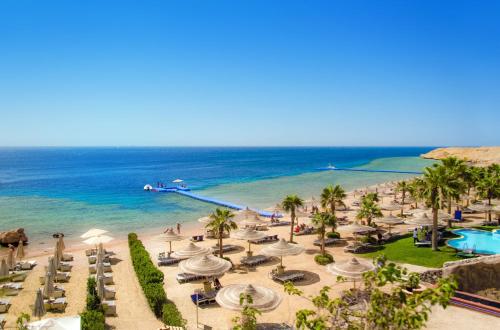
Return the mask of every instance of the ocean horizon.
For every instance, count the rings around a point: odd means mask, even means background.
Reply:
[[[340,167],[413,171],[419,171],[433,162],[419,157],[423,153],[430,151],[434,147],[0,147],[0,231],[24,227],[31,242],[44,241],[55,232],[63,231],[69,240],[77,240],[79,235],[91,227],[108,229],[116,237],[123,237],[130,231],[147,232],[162,227],[173,226],[176,222],[189,223],[212,212],[217,206],[174,194],[144,192],[143,187],[147,184],[168,183],[180,177],[195,193],[257,208],[270,208],[286,195],[294,192],[306,200],[319,193],[327,184],[341,184],[346,190],[350,190],[386,181],[401,179],[413,176],[408,174],[355,172],[321,172],[316,169],[330,164]]]

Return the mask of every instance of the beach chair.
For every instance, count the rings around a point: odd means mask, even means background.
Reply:
[[[168,257],[159,257],[158,260],[158,266],[167,266],[176,264],[180,262],[181,260],[176,258]]]
[[[56,274],[55,278],[55,282],[68,282],[71,276],[71,273],[67,272],[59,272],[59,270]],[[40,284],[43,285],[45,284],[45,276],[40,276],[39,279]]]
[[[72,261],[74,260],[74,256],[71,254],[67,253],[63,253],[62,256],[62,261],[63,261],[67,262]]]
[[[108,263],[104,262],[103,265],[104,272],[108,273],[112,272],[112,268],[110,263]],[[89,273],[91,274],[95,274],[97,270],[97,265],[95,264],[91,264],[93,265],[89,265]]]
[[[21,270],[32,270],[37,264],[37,262],[33,260],[29,261],[25,261],[19,262],[16,264],[16,269]]]
[[[110,285],[114,284],[113,276],[112,273],[104,273],[103,276],[103,280],[105,285]],[[90,275],[94,278],[95,278],[95,275]]]
[[[279,274],[272,272],[272,279],[276,281],[281,283],[290,282],[296,282],[304,279],[305,275],[304,273],[296,272],[287,273]]]
[[[204,235],[195,235],[191,237],[191,241],[196,242],[200,242],[204,240]]]
[[[325,238],[325,246],[333,245],[341,241],[342,241],[342,239],[334,238]],[[321,246],[321,241],[322,240],[318,239],[314,241],[313,245],[317,246]]]
[[[216,295],[216,291],[215,294],[205,293],[195,293],[191,295],[191,299],[194,304],[200,306],[209,305],[215,303],[216,303],[215,297]]]
[[[63,286],[59,285],[54,285],[54,289],[53,293],[51,297],[48,297],[44,296],[45,299],[54,298],[60,298],[65,297],[65,290]],[[43,288],[44,287],[40,288],[42,291],[43,293]]]
[[[60,262],[59,265],[58,270],[64,272],[69,272],[71,271],[73,266],[71,264],[64,262]]]
[[[6,322],[5,315],[0,315],[0,329],[4,329],[5,327]]]
[[[236,250],[238,247],[238,246],[230,244],[224,244],[222,247],[223,252],[228,252]],[[214,245],[212,248],[214,251],[214,253],[217,253],[219,251],[219,247],[218,245]]]
[[[291,224],[291,222],[289,221],[281,221],[277,220],[274,222],[269,224],[268,226],[270,227],[287,226]]]
[[[176,276],[177,281],[182,284],[182,283],[186,283],[195,281],[204,280],[206,279],[206,277],[188,273],[178,273]]]
[[[0,299],[0,313],[7,313],[11,305],[10,301],[11,300],[3,298],[5,299]]]
[[[46,310],[53,312],[57,312],[64,313],[67,306],[67,303],[66,298],[62,297],[61,298],[49,299],[44,300],[44,303]]]
[[[418,241],[414,243],[415,246],[420,247],[430,247],[432,244],[432,242],[427,240],[422,240],[424,241]]]
[[[8,296],[14,296],[18,295],[19,291],[23,289],[23,285],[20,283],[8,282],[10,283],[4,283],[1,285],[0,286],[1,289],[3,289],[5,295]]]
[[[89,264],[95,264],[97,261],[97,256],[93,255],[94,256],[89,256],[88,259]],[[106,263],[110,263],[111,259],[111,255],[107,254],[105,254],[103,258],[103,262]]]
[[[105,316],[115,316],[117,315],[116,310],[116,301],[112,300],[106,300],[102,302],[102,304],[104,311]]]
[[[270,258],[266,256],[262,255],[256,255],[254,256],[248,257],[244,257],[241,259],[241,263],[246,266],[250,267],[254,267],[267,262],[271,259]]]
[[[23,271],[19,272],[20,271],[15,271],[10,274],[12,283],[13,282],[23,282],[26,278],[28,276],[28,272],[27,271]]]
[[[114,288],[109,286],[105,286],[104,289],[104,298],[107,300],[114,300],[116,297],[116,292]]]

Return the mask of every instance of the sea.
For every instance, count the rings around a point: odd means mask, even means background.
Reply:
[[[191,223],[213,211],[217,206],[172,193],[156,193],[144,191],[143,187],[147,184],[155,185],[159,182],[169,186],[174,179],[180,179],[198,194],[256,208],[272,208],[288,194],[296,194],[305,199],[319,195],[322,188],[330,184],[341,184],[347,191],[383,182],[411,177],[407,174],[336,171],[318,171],[317,169],[331,164],[337,167],[351,168],[418,171],[433,163],[418,156],[429,151],[431,147],[188,147],[56,147],[38,148],[0,148],[0,231],[23,227],[31,242],[41,242],[49,239],[54,232],[64,232],[67,239],[76,241],[83,232],[94,227],[110,230],[110,235],[123,239],[128,232],[151,233],[178,223]]]

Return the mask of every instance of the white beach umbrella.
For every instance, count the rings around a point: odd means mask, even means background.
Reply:
[[[247,304],[240,304],[240,299],[241,295],[252,297],[252,304],[248,305],[262,312],[268,312],[277,308],[282,301],[282,297],[273,290],[263,286],[247,284],[233,284],[220,289],[215,298],[218,304],[222,307],[230,310],[239,311],[243,310]]]
[[[301,254],[305,250],[302,246],[295,244],[288,243],[284,238],[277,242],[262,249],[261,252],[263,255],[270,256],[280,257],[280,265],[283,266],[282,260],[284,256],[288,256]]]
[[[18,246],[16,252],[16,257],[19,261],[20,260],[24,259],[25,255],[24,246],[22,239],[20,242],[19,240]]]
[[[212,277],[216,277],[221,276],[231,268],[232,264],[228,261],[224,259],[211,255],[203,255],[205,256],[200,256],[181,261],[179,264],[179,268],[182,272],[187,273],[193,274],[201,276]]]
[[[80,236],[82,238],[87,239],[85,238],[90,238],[96,236],[100,236],[105,234],[109,232],[106,230],[94,228],[89,230]]]
[[[171,255],[171,257],[178,259],[186,259],[198,256],[208,255],[212,253],[212,249],[210,248],[201,247],[197,245],[192,242],[190,242],[187,246],[180,250],[175,251]]]
[[[44,316],[46,312],[43,299],[42,290],[40,289],[38,289],[36,293],[36,296],[33,311],[33,315],[34,317],[38,317],[39,319]]]
[[[180,241],[185,239],[186,237],[179,235],[172,230],[167,230],[167,231],[159,236],[159,237],[162,241],[170,243],[169,244],[169,253],[172,253],[172,242],[176,241]]]
[[[374,270],[376,267],[372,264],[367,262],[360,262],[357,258],[353,258],[349,260],[344,262],[339,262],[331,263],[326,266],[327,271],[335,275],[344,277],[349,280],[357,280],[362,279],[363,273]]]
[[[54,287],[54,278],[52,274],[53,273],[47,272],[45,278],[45,282],[43,288],[43,297],[47,299],[53,296],[55,288]]]
[[[14,250],[12,246],[9,246],[9,250],[7,258],[7,265],[9,269],[10,270],[14,269],[16,264],[15,265],[15,261]]]
[[[5,259],[4,257],[1,261],[0,268],[0,277],[8,276],[9,274],[9,270]]]
[[[251,253],[251,240],[255,240],[263,238],[267,235],[263,233],[251,228],[245,228],[238,230],[234,231],[231,233],[231,237],[240,240],[244,240],[248,241],[249,247],[248,252]]]
[[[56,265],[59,266],[59,265],[62,260],[62,250],[61,252],[59,241],[57,241],[56,244],[54,252],[54,258],[56,261]]]
[[[83,241],[85,244],[90,245],[96,245],[108,243],[114,239],[115,238],[105,235],[100,235],[96,236],[93,236]]]
[[[27,329],[30,330],[70,330],[81,329],[81,320],[80,316],[65,316],[67,317],[52,318],[48,318],[34,322],[29,323]]]

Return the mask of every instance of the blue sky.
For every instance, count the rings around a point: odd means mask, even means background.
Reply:
[[[44,1],[2,0],[0,7],[0,145],[70,145],[155,145],[255,145],[500,145],[498,126],[500,116],[500,2],[496,1],[194,1]]]

